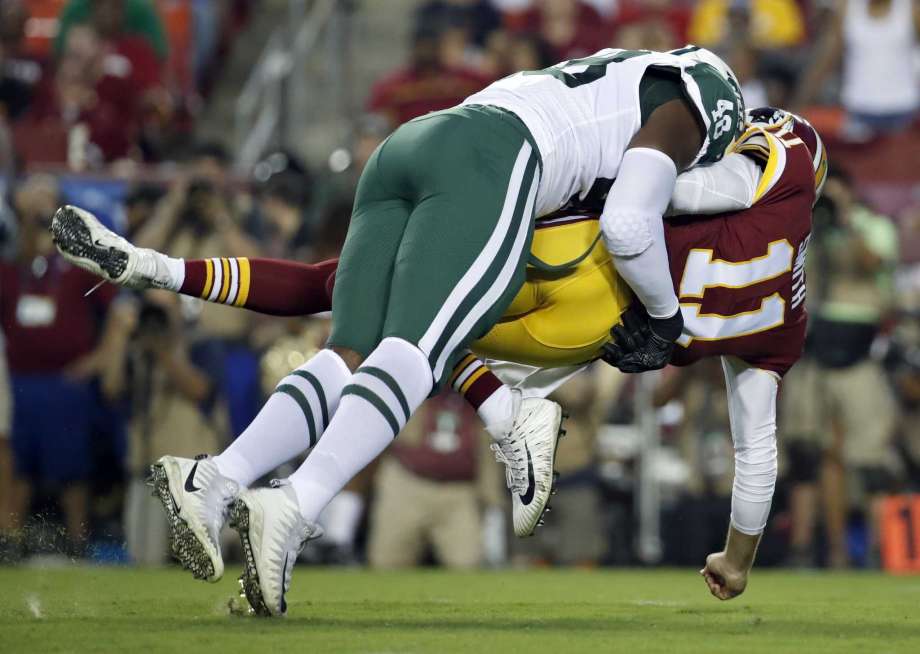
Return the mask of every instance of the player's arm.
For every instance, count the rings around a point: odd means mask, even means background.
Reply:
[[[626,152],[605,204],[600,220],[604,242],[611,254],[618,271],[648,311],[651,330],[666,344],[674,342],[679,336],[683,325],[677,297],[673,288],[663,230],[663,217],[673,194],[678,172],[693,163],[704,141],[704,132],[687,102],[681,99],[673,99],[656,108],[634,138]],[[651,369],[663,367],[669,357],[669,352],[651,365]]]
[[[721,161],[708,166],[699,166],[678,175],[671,201],[670,215],[699,214],[716,214],[743,210],[751,207],[755,199],[755,194],[762,177],[763,169],[756,159],[741,152],[727,154]]]
[[[735,477],[733,486],[731,516],[728,537],[723,551],[709,555],[701,573],[713,595],[722,600],[734,598],[745,590],[748,575],[755,559],[756,551],[769,514],[777,475],[776,418],[776,403],[779,381],[775,374],[749,365],[734,357],[722,357],[729,403],[730,424],[735,451]]]
[[[674,192],[678,173],[696,164],[718,161],[738,133],[743,106],[735,87],[711,66],[701,64],[681,72],[653,70],[647,72],[640,89],[640,106],[642,110],[642,126],[629,145],[607,198],[600,220],[603,239],[621,276],[635,293],[647,311],[648,337],[636,341],[636,348],[614,363],[621,370],[633,372],[660,368],[666,365],[684,324],[670,274],[662,219]]]

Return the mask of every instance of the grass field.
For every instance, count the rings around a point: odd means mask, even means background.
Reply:
[[[920,578],[895,578],[874,574],[845,574],[757,572],[744,596],[724,604],[710,597],[695,572],[688,570],[488,572],[461,574],[433,571],[374,573],[358,570],[300,569],[295,574],[287,618],[276,620],[229,616],[226,601],[235,594],[236,580],[230,573],[216,585],[197,582],[176,570],[142,570],[88,567],[56,569],[0,569],[0,652],[237,652],[278,654],[324,652],[560,652],[731,652],[735,653],[830,652],[920,652]]]

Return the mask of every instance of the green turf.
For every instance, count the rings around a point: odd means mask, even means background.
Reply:
[[[358,570],[298,569],[289,598],[289,616],[280,620],[229,616],[225,605],[236,589],[232,574],[213,586],[174,570],[141,570],[110,568],[21,569],[1,568],[0,577],[0,652],[200,652],[293,654],[323,652],[530,652],[668,652],[747,653],[816,652],[920,652],[920,578],[896,578],[873,574],[788,573],[756,572],[745,596],[724,604],[710,597],[694,571],[567,571],[455,573],[432,571],[377,573]]]

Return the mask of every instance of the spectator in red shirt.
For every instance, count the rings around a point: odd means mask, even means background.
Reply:
[[[413,39],[409,64],[378,81],[372,89],[368,106],[369,110],[386,116],[393,127],[429,112],[448,108],[458,104],[468,96],[484,87],[490,81],[475,70],[445,65],[441,50],[442,44],[441,38],[446,30],[441,26],[422,23],[417,29]]]
[[[466,569],[478,566],[483,560],[483,499],[491,508],[497,505],[500,492],[499,479],[485,445],[483,429],[475,414],[457,393],[447,392],[432,397],[408,424],[381,463],[376,475],[368,538],[368,561],[371,567],[383,569],[402,568],[419,565],[429,545],[439,563],[449,568]]]
[[[14,261],[0,263],[0,324],[6,338],[13,399],[11,445],[16,482],[15,500],[17,517],[27,516],[33,493],[37,488],[53,490],[57,494],[67,527],[68,545],[74,553],[81,551],[88,508],[87,478],[90,472],[92,397],[88,380],[100,372],[107,353],[100,346],[99,325],[117,289],[107,284],[85,299],[83,295],[97,284],[97,278],[71,266],[58,256],[47,228],[59,200],[54,179],[33,176],[15,192],[14,206],[19,222],[19,249]]]
[[[484,61],[485,66],[497,79],[521,71],[542,69],[557,63],[554,52],[538,35],[525,32],[514,32],[500,31],[495,33],[490,40]]]
[[[623,29],[632,30],[640,28],[654,33],[656,42],[662,40],[665,34],[677,46],[663,47],[644,46],[649,49],[670,49],[687,43],[687,31],[691,16],[692,7],[691,3],[672,2],[668,0],[625,0],[618,5],[614,21],[617,31],[614,39],[616,47],[628,47],[620,44],[620,33]]]
[[[551,48],[556,62],[568,59],[587,56],[610,45],[612,31],[610,26],[592,6],[578,0],[537,0],[531,8],[519,15],[508,14],[508,27],[514,31],[537,33]]]
[[[124,0],[94,0],[88,23],[99,36],[107,54],[114,54],[125,58],[129,66],[128,76],[137,91],[142,92],[161,86],[165,56],[160,56],[153,45],[158,41],[151,41],[146,34],[131,32],[126,27],[126,9]],[[151,9],[153,17],[158,19],[154,9]]]
[[[27,160],[67,162],[75,169],[91,167],[133,155],[138,128],[138,97],[130,77],[130,64],[122,56],[106,55],[97,33],[90,26],[80,25],[70,30],[53,79],[47,80],[39,90],[33,106],[17,130],[17,145]],[[57,147],[52,140],[46,149],[35,144],[45,140],[35,138],[43,132],[56,133]]]

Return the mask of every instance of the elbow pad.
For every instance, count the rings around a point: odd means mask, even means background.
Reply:
[[[657,150],[649,148],[633,148],[626,151],[621,162],[617,175],[608,195],[600,221],[603,238],[608,251],[617,256],[634,256],[640,254],[650,247],[654,239],[652,220],[660,221],[670,201],[677,176],[676,166],[668,156]]]

